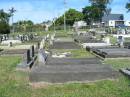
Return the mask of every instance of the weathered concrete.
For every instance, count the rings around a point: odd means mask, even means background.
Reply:
[[[112,70],[111,67],[103,65],[97,64],[88,64],[86,65],[61,65],[63,66],[56,65],[52,66],[50,65],[40,66],[32,69],[32,71],[29,78],[31,82],[43,82],[41,81],[45,82],[56,83],[61,83],[75,81],[94,81],[103,79],[112,78],[116,78],[118,74],[118,73]]]
[[[50,49],[80,49],[81,47],[77,44],[74,42],[54,42],[53,46],[50,47]]]
[[[112,58],[125,57],[130,57],[130,49],[120,48],[102,48],[98,49],[95,49],[94,52],[99,55],[105,58]]]

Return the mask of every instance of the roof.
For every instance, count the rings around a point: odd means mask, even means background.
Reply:
[[[124,20],[124,18],[123,14],[110,14],[108,15],[104,15],[102,19],[102,22],[106,22],[110,20]]]

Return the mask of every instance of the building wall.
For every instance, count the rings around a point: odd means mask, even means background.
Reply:
[[[109,20],[109,22],[108,26],[113,27],[115,27],[115,20]]]
[[[125,26],[130,27],[130,21],[125,21]]]
[[[111,27],[115,27],[121,25],[125,25],[125,21],[117,20],[109,20],[109,25],[107,26]]]

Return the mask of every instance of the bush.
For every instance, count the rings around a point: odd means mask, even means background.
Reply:
[[[10,29],[9,24],[8,24],[5,22],[0,22],[0,34],[9,34],[10,33]]]

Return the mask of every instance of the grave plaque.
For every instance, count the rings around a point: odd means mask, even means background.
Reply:
[[[35,45],[31,46],[31,56],[33,59],[34,55],[34,46]]]
[[[26,54],[27,61],[27,65],[31,60],[30,55],[30,50],[27,50],[27,54],[26,52],[27,56]]]

